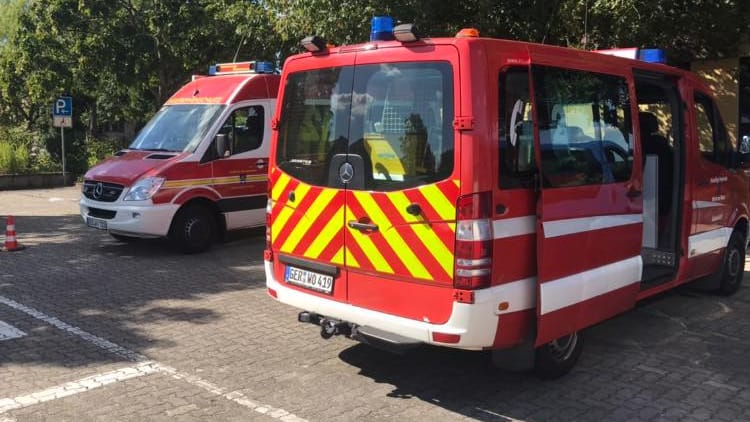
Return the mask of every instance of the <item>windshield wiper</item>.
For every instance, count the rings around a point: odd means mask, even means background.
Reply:
[[[136,148],[136,150],[146,151],[163,152],[180,152],[178,151],[162,148]]]

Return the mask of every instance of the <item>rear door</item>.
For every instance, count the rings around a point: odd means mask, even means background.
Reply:
[[[270,173],[269,185],[272,220],[271,231],[272,249],[278,258],[273,261],[276,279],[284,281],[293,288],[345,302],[347,298],[344,234],[346,186],[339,183],[339,168],[332,165],[335,157],[347,153],[350,119],[354,53],[324,57],[325,63],[318,68],[310,68],[311,60],[290,60],[284,67],[288,73],[285,85],[280,88],[280,105],[277,140],[272,160],[276,161]]]
[[[456,201],[459,192],[453,119],[458,102],[454,95],[457,79],[454,75],[458,54],[453,46],[425,46],[406,49],[401,47],[358,53],[354,76],[348,156],[340,166],[341,184],[347,182],[345,240],[348,277],[348,301],[358,306],[434,323],[446,322],[450,315],[452,303],[452,288],[454,259]],[[348,183],[343,169],[352,169],[354,175]],[[423,61],[427,53],[441,60]]]
[[[630,99],[632,91],[626,77],[548,66],[534,65],[532,71],[537,131],[535,142],[541,185],[538,207],[537,233],[538,297],[537,309],[538,325],[536,344],[540,345],[579,330],[634,306],[642,271],[641,248],[642,226],[641,170],[636,159],[632,126],[633,107]]]

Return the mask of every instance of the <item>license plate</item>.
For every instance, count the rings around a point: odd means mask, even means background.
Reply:
[[[91,217],[87,217],[86,222],[87,226],[102,230],[107,230],[107,221],[105,220],[100,219]]]
[[[333,277],[328,275],[321,274],[293,267],[287,265],[285,272],[285,282],[327,294],[331,294],[333,287]]]

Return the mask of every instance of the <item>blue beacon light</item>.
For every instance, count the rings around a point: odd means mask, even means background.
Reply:
[[[640,49],[638,53],[638,58],[643,61],[650,63],[657,63],[666,64],[666,58],[664,50],[660,49]]]
[[[394,22],[392,17],[386,16],[377,16],[372,18],[371,25],[370,41],[386,41],[395,39],[393,33]]]

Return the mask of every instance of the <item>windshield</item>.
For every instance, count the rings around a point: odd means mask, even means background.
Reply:
[[[130,149],[160,151],[172,151],[176,152],[193,151],[205,136],[207,132],[220,114],[224,107],[223,105],[190,105],[175,105],[163,107],[148,123],[140,132],[130,146]]]
[[[325,186],[336,186],[338,171],[341,161],[336,159],[343,155],[364,173],[364,185],[348,185],[352,189],[387,191],[404,189],[438,181],[447,177],[453,172],[453,87],[451,65],[446,62],[414,62],[355,66],[314,70],[290,74],[286,82],[276,159],[279,167],[294,177],[308,183]]]

